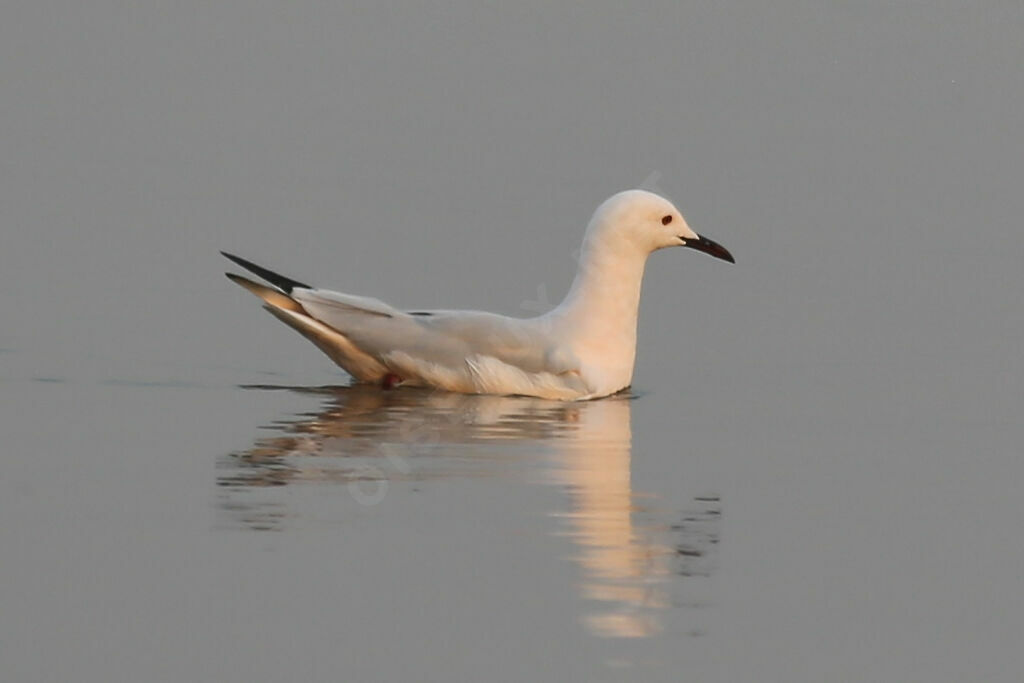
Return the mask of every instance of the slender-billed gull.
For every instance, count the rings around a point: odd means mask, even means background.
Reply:
[[[398,385],[425,386],[463,393],[523,395],[562,400],[584,400],[610,395],[630,386],[635,361],[639,299],[646,260],[651,252],[673,246],[689,247],[733,263],[733,257],[723,246],[692,231],[672,202],[645,190],[630,190],[613,195],[596,210],[586,229],[576,277],[565,299],[550,312],[525,320],[485,312],[444,310],[401,311],[379,300],[311,287],[223,251],[223,255],[272,284],[271,288],[229,272],[226,276],[264,300],[265,309],[309,339],[356,380],[391,387]]]

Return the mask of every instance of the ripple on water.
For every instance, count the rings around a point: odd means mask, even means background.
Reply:
[[[598,401],[570,403],[523,397],[475,396],[414,389],[386,391],[370,386],[294,388],[262,385],[244,387],[256,391],[282,390],[322,397],[320,409],[279,421],[266,428],[271,432],[243,450],[226,455],[218,462],[221,510],[228,526],[277,531],[303,522],[290,511],[284,488],[312,483],[344,486],[357,504],[379,503],[378,493],[390,484],[522,475],[525,468],[533,473],[529,478],[564,487],[570,508],[554,511],[560,523],[552,532],[571,540],[580,576],[579,591],[587,606],[582,621],[595,636],[635,638],[658,634],[664,609],[695,604],[692,598],[676,598],[674,582],[699,580],[715,571],[722,500],[715,494],[699,495],[673,514],[649,495],[639,499],[631,484],[630,467],[632,443],[630,413],[633,396],[624,395]]]

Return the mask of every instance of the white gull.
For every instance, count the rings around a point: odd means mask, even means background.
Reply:
[[[389,387],[399,385],[424,386],[462,393],[522,395],[561,400],[586,400],[610,395],[630,386],[635,362],[639,300],[647,255],[662,248],[684,245],[734,263],[732,255],[722,246],[692,231],[672,202],[645,190],[630,190],[613,195],[596,210],[585,232],[577,275],[564,301],[552,310],[535,318],[519,319],[486,312],[441,310],[404,312],[379,300],[312,287],[225,252],[225,256],[274,285],[269,287],[228,272],[228,277],[264,300],[266,310],[305,336],[357,380]]]

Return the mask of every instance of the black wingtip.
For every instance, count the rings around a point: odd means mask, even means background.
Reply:
[[[277,287],[286,293],[290,293],[295,288],[313,289],[309,285],[302,283],[269,270],[242,258],[221,250],[221,254],[238,265],[255,274]],[[227,274],[230,279],[232,274]]]

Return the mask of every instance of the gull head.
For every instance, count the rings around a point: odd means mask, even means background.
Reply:
[[[651,192],[637,189],[621,192],[606,200],[596,211],[587,230],[587,239],[606,244],[612,249],[634,248],[645,256],[658,249],[683,246],[695,249],[734,264],[734,258],[725,248],[713,241],[696,233],[690,228],[680,212],[669,200]]]

